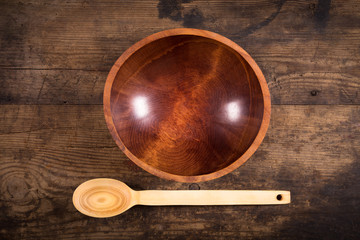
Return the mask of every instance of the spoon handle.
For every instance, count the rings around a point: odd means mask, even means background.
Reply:
[[[177,191],[169,190],[146,190],[144,191],[138,191],[138,204],[143,205],[262,205],[285,204],[290,203],[290,191],[264,190],[175,190]]]

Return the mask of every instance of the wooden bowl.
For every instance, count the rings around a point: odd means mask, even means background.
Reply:
[[[260,69],[251,56],[235,43],[220,35],[208,31],[193,29],[171,29],[151,35],[135,44],[122,54],[112,68],[106,81],[104,93],[104,111],[107,124],[111,134],[122,151],[137,165],[156,176],[182,182],[198,182],[217,178],[231,172],[245,162],[256,150],[263,139],[269,125],[271,104],[267,83]]]

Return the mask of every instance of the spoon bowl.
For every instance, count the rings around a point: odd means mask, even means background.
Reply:
[[[73,195],[73,202],[76,209],[86,215],[100,218],[105,217],[109,217],[117,215],[122,213],[130,208],[136,204],[135,198],[136,192],[134,191],[123,182],[112,179],[101,178],[103,179],[95,179],[87,181],[81,184],[75,191]]]
[[[265,191],[247,190],[174,190],[168,190],[164,191],[158,190],[154,190],[134,191],[124,183],[117,180],[105,178],[99,178],[85,182],[78,186],[73,195],[73,204],[77,210],[84,214],[92,217],[103,218],[115,216],[121,214],[135,205],[148,205],[152,206],[171,205],[256,205],[285,204],[290,203],[290,192],[286,191],[269,190]]]

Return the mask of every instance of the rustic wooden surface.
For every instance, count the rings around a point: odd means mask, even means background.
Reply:
[[[2,1],[0,6],[0,239],[250,239],[357,239],[360,235],[360,58],[360,4],[357,0],[341,1],[322,0],[316,1],[203,1],[180,0],[138,1],[39,1]],[[102,107],[102,93],[107,73],[120,54],[137,41],[155,32],[176,27],[193,27],[214,31],[232,39],[250,53],[263,71],[268,82],[273,104],[269,130],[262,144],[253,157],[237,170],[217,180],[195,184],[178,183],[157,178],[136,167],[117,147],[106,127]],[[123,181],[136,190],[147,189],[268,189],[291,190],[293,203],[285,206],[135,207],[120,216],[107,219],[96,219],[85,216],[76,211],[71,202],[72,192],[81,182],[98,177],[109,177]]]

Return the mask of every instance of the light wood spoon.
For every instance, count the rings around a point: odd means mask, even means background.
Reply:
[[[262,205],[285,204],[290,203],[290,191],[260,190],[153,190],[135,191],[122,182],[113,179],[103,178],[99,178],[87,181],[78,186],[73,195],[73,204],[77,210],[84,214],[92,217],[103,218],[115,216],[124,212],[135,205],[148,205],[152,206],[169,205]]]

